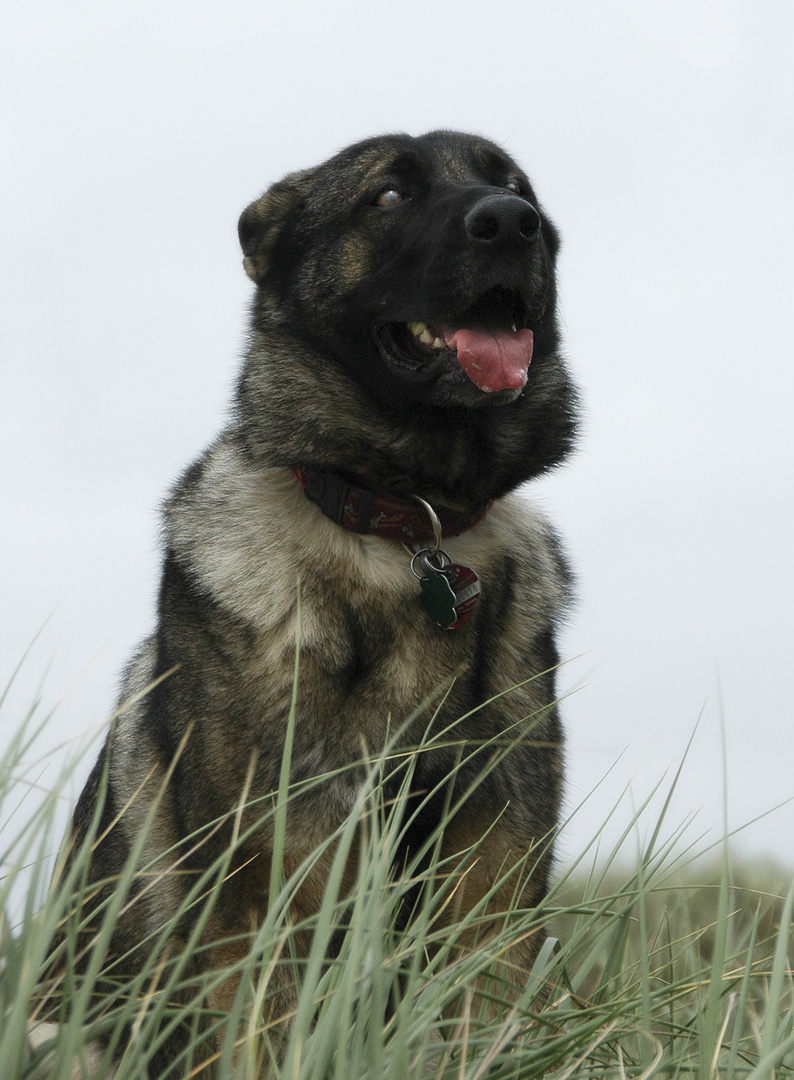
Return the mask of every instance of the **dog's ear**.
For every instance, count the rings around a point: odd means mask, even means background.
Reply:
[[[271,251],[280,232],[291,216],[298,212],[308,193],[317,170],[313,168],[290,174],[270,187],[262,196],[247,207],[241,215],[238,224],[238,235],[244,256],[243,265],[250,279],[256,283],[260,282],[267,270]]]

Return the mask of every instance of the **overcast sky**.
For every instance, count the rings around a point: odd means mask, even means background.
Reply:
[[[44,680],[44,704],[57,706],[48,745],[101,725],[113,702],[119,669],[137,640],[151,628],[158,571],[157,508],[171,481],[222,425],[241,349],[249,290],[236,241],[236,217],[269,183],[364,136],[397,129],[416,134],[441,126],[476,131],[500,142],[522,162],[563,235],[561,291],[567,353],[587,405],[579,454],[526,495],[540,500],[564,536],[579,578],[579,600],[564,634],[570,812],[610,773],[565,834],[563,855],[575,858],[631,784],[606,828],[606,844],[620,834],[657,781],[666,785],[701,717],[670,814],[671,829],[695,815],[686,837],[714,843],[722,829],[724,730],[730,824],[734,829],[794,795],[792,678],[794,635],[794,459],[792,312],[794,305],[794,6],[787,0],[667,0],[665,4],[618,0],[506,0],[500,5],[405,0],[400,4],[170,0],[5,0],[0,18],[1,265],[0,298],[0,685],[5,683],[34,636],[41,631],[0,717],[7,737]],[[794,803],[739,834],[736,849],[793,863]]]

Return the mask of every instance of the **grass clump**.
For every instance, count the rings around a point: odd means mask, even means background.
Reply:
[[[561,873],[539,909],[515,908],[489,937],[483,937],[485,902],[464,923],[444,930],[441,917],[453,902],[459,874],[432,857],[434,839],[395,877],[394,860],[407,815],[411,760],[406,754],[400,793],[383,798],[385,759],[360,763],[359,799],[344,825],[289,877],[275,857],[268,914],[222,971],[204,969],[199,961],[202,921],[211,917],[213,898],[232,865],[233,847],[194,883],[182,911],[150,941],[146,959],[134,975],[121,978],[119,963],[106,952],[110,933],[141,880],[161,872],[156,864],[124,873],[100,911],[82,964],[81,912],[91,840],[49,879],[59,840],[56,810],[73,761],[64,765],[58,781],[31,806],[27,796],[39,772],[26,765],[37,728],[32,714],[9,745],[0,765],[0,1073],[4,1080],[67,1080],[73,1075],[121,1080],[210,1076],[250,1080],[267,1073],[282,1080],[396,1080],[431,1077],[441,1080],[619,1080],[652,1076],[704,1080],[776,1080],[794,1073],[792,982],[794,888],[777,869],[732,865],[726,847],[717,861],[698,861],[659,841],[659,828],[632,868],[612,856],[584,871],[584,861]],[[545,927],[549,934],[517,995],[508,993],[501,963],[513,944]],[[319,910],[310,920],[295,918],[295,897],[316,862],[323,862],[326,884]],[[299,793],[289,786],[287,761],[278,793],[253,816],[272,816],[277,856],[287,828],[287,805]],[[300,988],[287,1027],[267,1007],[287,971]],[[159,1073],[158,1055],[165,1036],[182,1031],[180,1061]],[[250,829],[251,805],[234,810],[235,843]],[[190,911],[192,934],[175,953],[172,932]],[[220,985],[232,988],[222,1012],[210,1005]],[[352,886],[345,876],[353,855],[357,870]],[[505,878],[525,872],[522,864],[504,868]],[[308,952],[295,944],[309,938]]]

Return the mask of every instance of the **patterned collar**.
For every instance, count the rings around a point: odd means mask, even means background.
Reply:
[[[400,496],[386,489],[370,489],[354,485],[333,472],[316,469],[292,468],[293,473],[303,488],[308,499],[317,504],[324,514],[338,525],[356,533],[373,535],[407,544],[420,543],[433,539],[434,533],[429,515],[420,503]],[[484,518],[491,506],[491,502],[475,513],[465,513],[446,507],[438,507],[436,511],[442,527],[442,535],[446,538],[455,536],[472,527]]]

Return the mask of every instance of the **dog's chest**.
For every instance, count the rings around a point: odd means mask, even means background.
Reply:
[[[346,730],[359,727],[356,714],[366,727],[377,714],[403,717],[444,688],[469,664],[475,634],[474,625],[450,632],[434,623],[422,605],[420,583],[411,570],[411,554],[394,542],[350,536],[329,522],[315,521],[316,537],[310,528],[300,533],[288,559],[281,556],[270,562],[271,577],[261,596],[268,596],[270,605],[259,635],[260,648],[256,659],[266,684],[283,683],[293,678],[295,651],[299,652],[299,696],[310,714],[334,725],[343,718]]]
[[[168,539],[178,557],[220,608],[250,629],[253,646],[233,653],[241,682],[256,687],[270,713],[280,701],[289,701],[297,647],[299,651],[299,691],[312,714],[332,719],[344,711],[392,710],[405,714],[449,684],[470,664],[477,636],[477,611],[461,629],[446,630],[437,625],[422,605],[420,582],[411,570],[411,554],[398,542],[353,534],[329,521],[305,496],[288,470],[273,469],[255,476],[245,470],[230,448],[221,446],[209,457],[198,485],[178,493],[168,511]],[[452,559],[473,566],[487,585],[499,553],[494,530],[487,525],[447,544]]]

